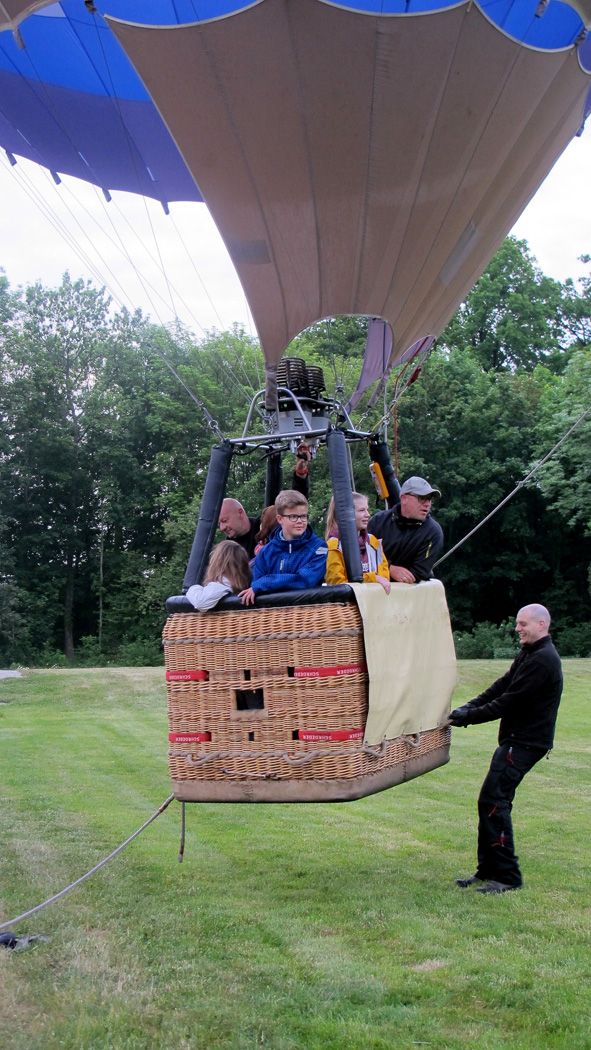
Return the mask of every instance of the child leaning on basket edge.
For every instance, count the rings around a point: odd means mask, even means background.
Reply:
[[[206,611],[216,606],[220,600],[229,594],[241,592],[250,583],[251,575],[249,562],[247,553],[241,545],[232,540],[224,540],[214,547],[210,556],[203,585],[197,584],[190,587],[186,594],[186,598],[197,611]]]
[[[354,491],[352,494],[364,583],[379,583],[388,595],[390,591],[389,565],[384,553],[381,540],[366,531],[370,516],[367,497]],[[326,533],[328,552],[325,583],[332,585],[346,583],[348,579],[335,514],[334,498],[331,498],[327,514]]]
[[[256,556],[252,568],[252,584],[240,593],[242,604],[253,605],[257,594],[318,587],[324,579],[328,549],[325,542],[313,532],[308,523],[308,500],[295,490],[282,490],[275,501],[278,527]]]

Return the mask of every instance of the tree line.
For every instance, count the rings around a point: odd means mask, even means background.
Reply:
[[[256,341],[238,327],[197,340],[186,328],[162,329],[140,313],[114,312],[105,291],[65,275],[58,289],[37,284],[15,291],[0,273],[0,664],[149,663],[161,660],[160,639],[166,596],[180,591],[216,428],[229,437],[241,432],[251,395],[264,385],[263,359]],[[405,392],[389,420],[388,436],[398,474],[426,475],[444,493],[435,511],[450,549],[501,501],[591,405],[591,276],[560,283],[542,274],[525,243],[509,237],[445,331],[417,381]],[[441,566],[460,656],[505,655],[513,646],[510,621],[519,605],[535,600],[549,605],[563,655],[591,655],[591,478],[589,470],[591,419],[589,415],[514,498]],[[352,392],[360,370],[366,330],[362,319],[343,318],[319,323],[294,340],[287,353],[323,367],[329,393]],[[235,458],[229,488],[252,515],[262,509],[265,465],[260,454]],[[330,492],[327,464],[321,451],[312,467],[312,524],[320,531]],[[356,446],[352,458],[357,489],[372,494],[366,451]]]

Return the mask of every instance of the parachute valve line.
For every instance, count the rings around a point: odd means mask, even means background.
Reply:
[[[591,407],[583,412],[569,429],[552,448],[530,471],[523,479],[519,481],[513,490],[467,534],[435,563],[433,568],[440,565],[466,542],[506,504],[510,501],[513,497],[539,470],[554,454],[557,450],[568,438],[584,419],[591,414]]]
[[[107,856],[82,876],[40,904],[26,911],[9,921],[0,924],[0,932],[31,916],[60,899],[99,870],[120,853],[152,823],[170,804],[176,796],[170,795],[148,819],[133,833]]]

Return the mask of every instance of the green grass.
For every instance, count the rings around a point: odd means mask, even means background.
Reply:
[[[500,1050],[578,1050],[591,1047],[590,840],[590,661],[565,661],[566,685],[554,754],[537,766],[519,789],[515,809],[516,838],[526,881],[522,892],[489,898],[455,888],[453,878],[474,871],[475,799],[495,741],[495,724],[454,731],[451,763],[438,771],[371,798],[343,805],[188,805],[185,863],[177,864],[179,806],[175,802],[122,855],[69,896],[17,927],[18,932],[47,933],[52,939],[20,954],[0,950],[0,1043],[14,1050],[186,1048],[193,1050],[387,1050],[413,1048]],[[0,922],[47,898],[92,866],[152,814],[167,795],[165,696],[161,668],[32,672],[0,682]],[[474,694],[506,668],[502,661],[461,663],[456,703]]]

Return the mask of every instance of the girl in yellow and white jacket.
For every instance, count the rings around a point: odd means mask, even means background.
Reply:
[[[381,540],[366,531],[370,516],[367,497],[355,491],[352,495],[355,515],[355,522],[358,534],[364,583],[379,583],[388,594],[390,590],[390,579],[388,562],[384,553]],[[348,582],[344,558],[339,537],[338,525],[335,516],[334,499],[330,500],[327,516],[326,534],[328,553],[325,581],[328,584],[339,584]]]

